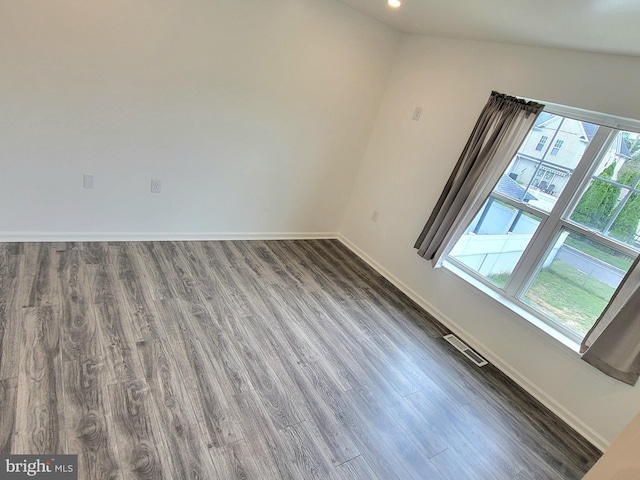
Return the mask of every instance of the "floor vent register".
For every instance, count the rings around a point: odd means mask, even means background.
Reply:
[[[482,357],[457,337],[453,334],[448,334],[443,337],[444,339],[458,350],[464,355],[477,365],[479,367],[483,367],[489,363]]]

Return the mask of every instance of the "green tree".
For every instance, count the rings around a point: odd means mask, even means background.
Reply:
[[[626,243],[634,242],[640,219],[640,195],[633,193],[610,228],[610,235]],[[625,185],[634,186],[640,176],[640,161],[636,157],[625,162],[620,170],[619,177],[619,182]]]
[[[625,162],[620,169],[618,177],[618,182],[625,185],[634,186],[637,180],[640,175],[640,157],[633,157]]]
[[[588,227],[601,230],[605,227],[616,205],[621,190],[621,188],[599,179],[612,179],[615,169],[616,163],[614,162],[605,169],[599,176],[594,179],[581,198],[570,218],[574,221]]]
[[[634,243],[636,234],[640,220],[640,195],[633,193],[610,228],[610,234],[615,238],[627,243]]]

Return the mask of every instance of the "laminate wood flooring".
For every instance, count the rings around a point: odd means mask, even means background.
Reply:
[[[441,338],[447,330],[336,240],[293,241],[48,243],[0,244],[0,452],[29,454],[52,453],[79,454],[79,479],[209,479],[452,480],[581,479],[601,453],[490,364],[479,370]]]

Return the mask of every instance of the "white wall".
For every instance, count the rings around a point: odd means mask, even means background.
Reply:
[[[336,232],[377,112],[400,36],[396,32],[332,0],[116,0],[105,2],[78,0],[2,2],[0,9],[0,238],[21,238],[20,231],[46,236],[52,232],[126,234],[265,232]],[[95,174],[95,190],[82,189],[82,174]],[[150,193],[150,179],[162,179],[162,194]]]
[[[577,355],[444,269],[434,270],[429,263],[417,256],[413,246],[453,167],[491,90],[633,118],[640,118],[640,104],[636,101],[640,71],[640,58],[600,55],[568,51],[414,36],[405,36],[402,42],[341,230],[346,240],[422,299],[426,305],[502,367],[533,391],[601,447],[611,441],[640,409],[640,386],[633,388],[610,379],[580,360]],[[416,105],[424,108],[420,122],[410,120]],[[369,220],[374,209],[381,211],[377,224]]]

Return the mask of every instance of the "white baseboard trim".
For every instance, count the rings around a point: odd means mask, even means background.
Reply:
[[[549,395],[541,388],[525,376],[494,352],[488,348],[466,331],[458,326],[452,319],[447,316],[389,271],[356,245],[340,233],[337,238],[342,243],[409,297],[494,365],[561,419],[579,433],[597,448],[604,452],[608,446],[610,442],[582,421],[560,403]]]
[[[65,242],[128,241],[204,241],[241,240],[288,240],[311,239],[336,239],[339,235],[335,232],[259,232],[225,233],[218,232],[192,233],[161,232],[28,232],[0,232],[0,242]]]

